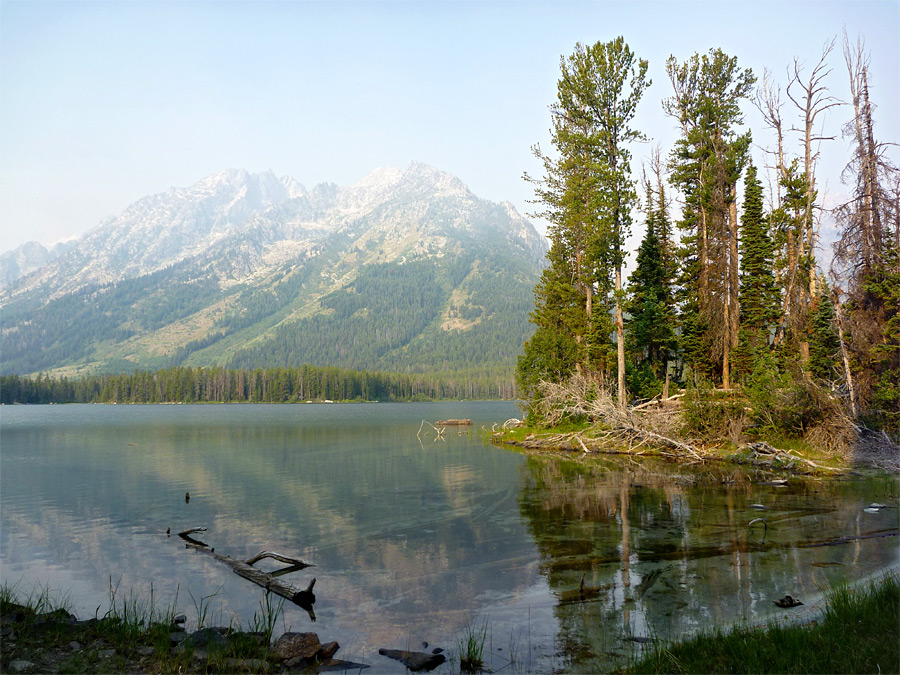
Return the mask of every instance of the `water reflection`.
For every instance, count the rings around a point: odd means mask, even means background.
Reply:
[[[773,601],[789,594],[812,606],[820,587],[835,576],[857,577],[897,560],[897,538],[858,538],[897,527],[896,492],[859,482],[792,482],[786,487],[759,484],[760,477],[738,471],[690,470],[631,458],[570,461],[524,455],[483,445],[476,430],[519,414],[513,404],[383,405],[313,406],[62,406],[4,409],[0,459],[0,572],[6,581],[36,582],[70,592],[73,609],[84,617],[106,609],[110,584],[149,596],[150,584],[161,607],[179,593],[178,607],[192,622],[195,602],[210,596],[214,623],[248,622],[260,607],[262,589],[239,577],[211,553],[244,561],[267,549],[314,563],[313,574],[280,577],[303,590],[314,576],[316,632],[341,644],[343,658],[373,664],[372,672],[396,672],[398,664],[377,654],[380,648],[414,648],[423,641],[452,650],[467,623],[488,619],[491,635],[489,665],[498,670],[515,651],[519,671],[586,670],[642,647],[641,638],[677,636],[713,624],[785,613]],[[416,438],[422,419],[472,418],[475,433],[445,433],[444,443]],[[302,607],[288,603],[278,630],[310,630],[310,617]],[[207,528],[200,539],[211,551],[187,550],[176,534],[195,527]],[[852,539],[838,546],[816,545],[838,536]],[[864,511],[874,501],[889,508]]]
[[[538,570],[536,549],[522,522],[516,498],[523,458],[483,445],[477,433],[447,436],[445,443],[420,445],[415,435],[422,418],[467,417],[487,425],[516,415],[513,404],[397,405],[366,406],[238,406],[118,407],[82,406],[4,410],[0,545],[3,579],[34,581],[71,591],[75,612],[91,617],[99,604],[106,608],[109,583],[148,595],[150,583],[162,604],[177,593],[191,623],[193,602],[210,596],[215,621],[227,624],[235,615],[245,626],[259,606],[263,591],[235,574],[212,555],[189,549],[174,534],[195,527],[207,527],[200,540],[216,552],[243,561],[266,549],[315,563],[315,631],[341,644],[343,657],[396,671],[397,664],[377,655],[379,648],[407,648],[413,640],[451,649],[467,620],[489,613],[497,636],[527,631],[530,609],[536,643],[547,644],[555,633],[549,594]],[[285,622],[278,629],[310,630],[310,618],[302,608],[286,603]],[[295,583],[305,589],[309,577]]]
[[[650,638],[679,638],[705,627],[740,621],[756,622],[794,610],[779,609],[775,601],[787,594],[817,602],[832,578],[856,579],[898,562],[897,536],[898,521],[896,507],[869,514],[863,508],[886,489],[885,483],[791,480],[785,485],[773,484],[764,476],[737,470],[701,468],[677,468],[670,464],[630,458],[607,458],[565,461],[533,455],[528,461],[529,478],[520,495],[520,506],[541,553],[541,567],[558,602],[555,611],[560,626],[559,645],[569,667],[604,668]]]

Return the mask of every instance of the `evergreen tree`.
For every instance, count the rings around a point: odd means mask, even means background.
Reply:
[[[868,83],[868,59],[861,41],[852,49],[845,35],[844,48],[853,99],[854,117],[845,128],[845,134],[854,140],[854,153],[845,171],[854,181],[852,199],[835,211],[842,235],[835,245],[835,266],[845,286],[846,307],[839,312],[844,323],[840,331],[848,342],[844,371],[853,411],[900,437],[900,321],[897,317],[900,303],[900,170],[888,160],[885,143],[876,140]]]
[[[551,108],[553,119],[551,138],[557,154],[551,158],[537,147],[533,150],[544,166],[545,178],[535,181],[537,201],[546,209],[538,214],[550,221],[551,267],[555,267],[537,287],[539,309],[534,317],[547,323],[537,325],[548,329],[555,324],[569,324],[578,347],[575,368],[582,370],[597,368],[589,359],[606,354],[604,322],[594,317],[595,296],[599,293],[603,303],[615,306],[619,405],[625,404],[625,376],[622,274],[625,254],[624,243],[630,229],[631,212],[636,196],[630,173],[630,143],[643,137],[630,126],[642,94],[650,82],[646,79],[647,61],[638,60],[621,37],[609,42],[586,46],[579,43],[572,55],[561,60],[561,75],[557,89],[557,102]],[[583,311],[575,317],[571,305],[555,306],[555,299],[572,297],[569,290],[582,298]],[[557,284],[563,284],[565,292],[558,292]],[[536,362],[530,358],[524,366]]]
[[[723,386],[730,387],[730,355],[738,341],[739,316],[738,233],[736,198],[737,181],[749,157],[750,133],[738,134],[736,127],[743,122],[739,105],[749,94],[755,79],[751,71],[738,69],[736,58],[728,56],[718,49],[712,49],[707,56],[696,54],[681,65],[671,56],[666,66],[675,94],[664,102],[665,111],[679,122],[683,131],[670,156],[673,183],[683,192],[685,202],[680,226],[684,232],[682,256],[683,262],[682,331],[684,351],[692,367],[701,372],[711,372],[717,365]]]
[[[827,283],[822,285],[820,295],[815,299],[812,309],[809,340],[810,350],[808,366],[810,374],[815,378],[829,382],[835,379],[836,374],[839,373],[840,343],[836,326],[836,312],[830,298],[830,290]]]
[[[628,344],[633,364],[640,369],[646,363],[654,378],[658,380],[665,377],[669,361],[676,344],[670,272],[659,231],[665,231],[667,220],[664,205],[656,204],[651,187],[647,184],[647,230],[637,253],[635,270],[629,277],[629,295],[626,307],[630,317],[628,324]]]
[[[778,309],[778,296],[774,275],[774,250],[763,211],[763,194],[756,167],[750,162],[746,171],[744,200],[740,236],[741,251],[740,294],[740,328],[738,345],[733,355],[735,380],[741,380],[753,371],[755,362],[762,351],[768,349],[771,329],[777,317]]]

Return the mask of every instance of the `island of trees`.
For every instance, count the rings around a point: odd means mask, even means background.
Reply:
[[[671,386],[687,387],[682,402],[682,428],[690,438],[735,438],[752,431],[845,447],[865,428],[900,438],[900,173],[890,160],[874,126],[865,45],[843,36],[843,55],[853,100],[841,103],[825,86],[834,39],[811,68],[795,59],[783,90],[767,72],[761,79],[718,48],[681,61],[671,56],[664,66],[671,88],[661,105],[681,133],[667,154],[657,148],[636,181],[632,176],[632,146],[646,137],[635,125],[635,113],[649,84],[647,62],[636,57],[622,38],[589,46],[580,44],[562,61],[556,101],[551,107],[551,152],[535,147],[544,175],[534,178],[537,214],[549,221],[549,264],[535,290],[534,332],[517,364],[517,380],[534,424],[548,426],[568,416],[634,423],[627,411],[648,400],[669,398]],[[843,133],[854,145],[843,175],[851,197],[837,208],[825,209],[816,176],[820,146],[830,140],[821,130],[825,112],[847,112]],[[742,106],[757,106],[773,140],[763,168],[751,159],[751,131],[743,126]],[[817,265],[820,223],[827,217],[839,230],[829,271]],[[646,226],[629,278],[624,280],[625,242],[637,220]]]

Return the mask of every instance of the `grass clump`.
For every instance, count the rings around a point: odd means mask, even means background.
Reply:
[[[826,610],[820,620],[809,625],[773,626],[755,629],[746,628],[700,636],[682,643],[659,646],[641,660],[629,667],[626,672],[641,673],[899,673],[900,669],[900,582],[897,577],[887,577],[857,591],[838,586],[829,593]]]
[[[462,637],[458,642],[458,651],[460,670],[465,673],[474,673],[483,668],[484,664],[483,658],[485,645],[487,637],[487,619],[485,619],[479,627],[467,620]]]

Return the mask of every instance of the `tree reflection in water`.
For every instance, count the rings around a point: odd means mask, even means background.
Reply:
[[[555,456],[530,455],[526,483],[520,494],[520,507],[541,555],[541,569],[558,600],[555,611],[560,629],[557,648],[569,666],[603,667],[647,643],[647,638],[677,639],[713,626],[791,616],[772,602],[788,593],[811,605],[834,580],[857,580],[898,562],[897,536],[897,515],[897,510],[864,513],[879,487],[871,481],[791,479],[786,486],[764,485],[772,476],[737,469],[705,466],[685,467],[653,460],[616,457],[561,459]],[[762,516],[766,527],[749,524]]]

